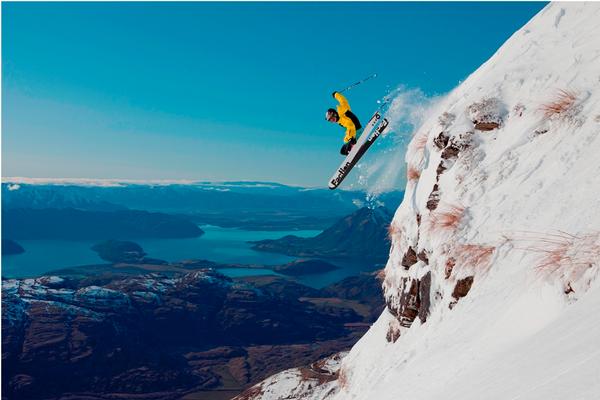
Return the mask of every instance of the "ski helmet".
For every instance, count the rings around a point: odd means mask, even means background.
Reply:
[[[326,120],[331,121],[332,117],[335,117],[336,120],[339,120],[339,115],[335,109],[331,108],[329,108],[326,113]]]

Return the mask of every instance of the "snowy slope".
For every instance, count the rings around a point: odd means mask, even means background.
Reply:
[[[397,210],[391,228],[392,248],[385,272],[384,290],[388,306],[376,323],[343,360],[336,383],[327,381],[327,391],[291,392],[271,379],[268,393],[255,389],[251,399],[540,399],[600,399],[600,282],[597,278],[600,265],[600,65],[600,3],[552,3],[514,34],[496,54],[436,106],[409,145],[406,157],[409,175],[404,201]]]

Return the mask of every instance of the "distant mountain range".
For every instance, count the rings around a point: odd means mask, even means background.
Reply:
[[[42,399],[67,393],[74,398],[82,398],[90,393],[98,397],[172,399],[196,392],[205,396],[220,395],[233,397],[246,387],[275,372],[344,350],[356,342],[383,307],[380,284],[372,274],[349,278],[325,289],[314,289],[278,276],[263,276],[231,279],[204,267],[224,267],[208,261],[170,263],[147,259],[142,248],[131,242],[107,241],[94,247],[107,261],[119,263],[73,268],[54,272],[57,276],[23,280],[4,280],[2,293],[3,363],[3,392],[12,398]],[[20,200],[12,195],[24,188],[2,186],[13,198],[6,200],[12,205],[3,209],[3,233],[12,237],[130,239],[147,235],[196,235],[202,232],[182,211],[176,215],[123,208],[125,203],[113,203],[104,197],[106,188],[80,188],[48,187],[39,192],[33,186]],[[379,259],[387,255],[387,226],[392,214],[384,208],[355,210],[360,201],[349,197],[344,200],[329,192],[309,195],[292,188],[249,185],[235,189],[240,211],[245,199],[250,202],[242,212],[255,222],[261,222],[260,200],[280,205],[267,223],[280,224],[300,216],[307,221],[319,218],[310,207],[322,200],[318,213],[353,213],[340,219],[315,238],[298,239],[294,251],[309,258],[347,257]],[[327,271],[337,267],[323,260],[309,259],[272,267],[279,273],[293,276]],[[183,201],[179,189],[160,187],[159,202]],[[151,188],[127,187],[121,195],[142,198],[152,192]],[[216,195],[211,209],[215,216],[228,215],[226,203]],[[304,204],[300,204],[304,196],[316,196]],[[92,189],[103,195],[92,197]],[[221,194],[229,192],[203,188]],[[21,201],[29,208],[17,208]],[[65,208],[45,208],[49,204]]]
[[[2,209],[60,209],[69,208],[85,211],[113,211],[132,209],[183,215],[195,222],[226,226],[266,230],[307,229],[321,229],[331,224],[335,219],[352,212],[365,203],[366,193],[357,191],[331,191],[327,189],[311,189],[266,182],[224,182],[220,183],[200,182],[185,184],[142,184],[113,181],[93,181],[82,183],[36,181],[20,179],[5,179],[2,185]],[[377,201],[391,208],[396,208],[402,198],[402,192],[393,192],[380,195]]]
[[[338,287],[328,291],[312,289],[278,277],[255,277],[233,280],[211,270],[201,270],[171,277],[155,274],[128,276],[94,276],[83,278],[50,276],[24,280],[2,280],[2,329],[3,345],[2,391],[6,398],[32,399],[67,398],[175,399],[195,391],[207,393],[216,389],[215,396],[227,390],[230,399],[248,386],[277,371],[346,349],[358,340],[372,314],[383,306],[381,292],[375,297],[381,301],[374,308]],[[376,282],[372,276],[364,276],[363,280]],[[339,291],[341,297],[327,299]]]
[[[348,258],[380,260],[386,260],[389,254],[390,243],[388,239],[387,229],[393,217],[392,213],[384,207],[380,207],[373,209],[364,207],[340,220],[317,236],[310,238],[306,238],[290,235],[274,240],[265,240],[253,242],[255,250],[281,253],[293,256],[303,257]]]
[[[9,209],[2,209],[2,226],[3,236],[12,239],[70,239],[169,238],[197,237],[203,234],[202,230],[195,224],[185,219],[167,214],[133,210],[103,211],[80,210],[71,208],[59,209]]]

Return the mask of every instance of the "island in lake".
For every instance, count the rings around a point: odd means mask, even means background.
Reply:
[[[343,218],[317,236],[310,238],[305,238],[289,235],[279,239],[254,241],[253,250],[280,253],[292,256],[303,257],[328,258],[337,259],[344,258],[368,260],[386,260],[389,254],[390,242],[388,238],[388,228],[393,216],[391,212],[384,207],[372,208],[363,207],[350,215]]]

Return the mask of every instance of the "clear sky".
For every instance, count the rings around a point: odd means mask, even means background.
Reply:
[[[400,85],[421,90],[428,96],[448,92],[489,58],[504,41],[541,9],[544,3],[141,3],[2,3],[2,175],[31,177],[226,180],[260,180],[310,186],[324,186],[341,161],[340,151],[344,130],[323,120],[326,108],[335,105],[330,93],[375,72],[379,76],[347,93],[354,111],[365,121],[385,92]]]

